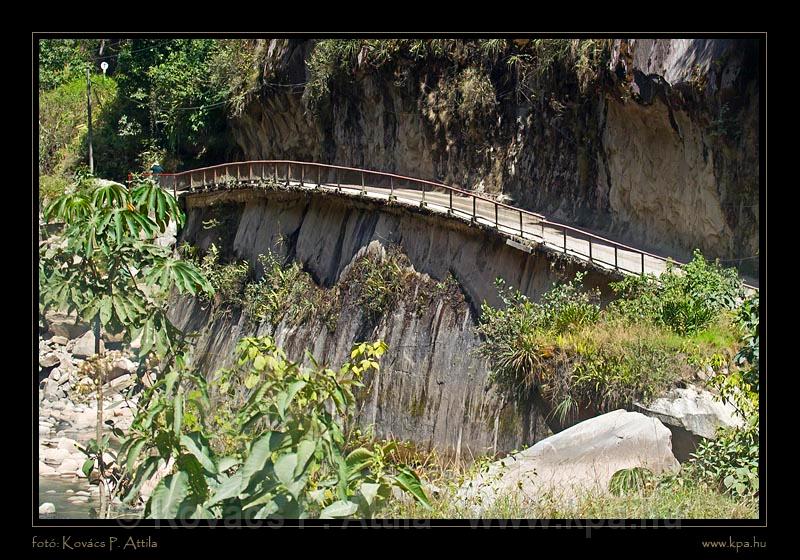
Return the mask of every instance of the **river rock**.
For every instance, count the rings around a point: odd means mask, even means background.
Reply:
[[[108,397],[113,397],[115,394],[133,384],[135,378],[132,374],[127,373],[111,381],[104,386],[104,394]]]
[[[55,475],[59,473],[57,473],[56,469],[40,460],[39,459],[38,470],[38,474],[41,476]]]
[[[60,363],[60,359],[55,353],[49,353],[45,355],[40,355],[39,359],[39,363],[40,367],[44,368],[48,368],[56,366]]]
[[[58,312],[48,312],[46,315],[46,320],[48,324],[48,331],[54,336],[61,337],[66,340],[80,337],[89,330],[89,326],[86,322],[78,321],[76,315],[69,315]]]
[[[672,431],[673,453],[680,462],[686,461],[695,450],[698,443],[704,438],[715,438],[717,428],[740,426],[745,422],[737,413],[733,406],[719,400],[710,392],[695,386],[689,386],[685,388],[675,388],[647,405],[635,403],[635,410],[658,419]]]
[[[70,453],[74,453],[79,450],[77,450],[77,442],[73,439],[65,437],[62,437],[57,440],[57,448],[65,450]]]
[[[41,459],[47,462],[56,462],[60,463],[70,455],[69,451],[65,449],[55,448],[45,448],[40,451],[40,459]]]
[[[95,337],[93,331],[88,331],[75,341],[75,345],[72,349],[72,354],[77,357],[82,358],[86,358],[95,354]],[[104,347],[104,344],[102,340],[100,341],[101,351]]]
[[[114,361],[110,375],[112,379],[136,372],[138,366],[136,363],[127,358],[123,357]]]
[[[59,474],[64,474],[75,475],[75,471],[82,467],[82,461],[69,457],[62,462],[58,467],[57,470]]]
[[[50,401],[55,400],[59,397],[59,386],[57,382],[48,378],[43,382],[43,388],[45,399]]]
[[[64,346],[68,343],[68,338],[64,336],[56,335],[50,339],[50,342],[56,345],[60,346]]]
[[[54,514],[56,510],[54,504],[53,504],[49,502],[44,502],[46,503],[41,504],[38,509],[39,514]]]
[[[458,491],[457,497],[462,504],[478,514],[502,497],[534,502],[543,498],[564,503],[572,502],[588,492],[606,492],[612,475],[620,469],[644,466],[656,474],[666,471],[677,471],[680,467],[671,450],[671,433],[659,420],[636,412],[617,410],[580,423],[541,441],[529,448],[492,464],[487,471],[466,482]]]

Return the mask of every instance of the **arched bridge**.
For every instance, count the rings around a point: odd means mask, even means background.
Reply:
[[[509,205],[478,194],[435,182],[383,172],[327,164],[281,160],[258,160],[228,163],[176,173],[158,173],[161,186],[172,191],[176,196],[180,193],[197,193],[223,189],[280,187],[314,191],[331,191],[401,205],[422,206],[451,218],[492,228],[505,237],[510,245],[529,251],[531,242],[542,245],[552,250],[585,260],[598,267],[627,274],[661,274],[666,268],[669,261],[680,267],[683,263],[610,240],[570,226],[550,221],[543,215]],[[746,286],[757,290],[754,281]]]

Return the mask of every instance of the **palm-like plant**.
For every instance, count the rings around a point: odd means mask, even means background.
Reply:
[[[86,176],[78,178],[68,191],[55,199],[44,211],[45,223],[62,225],[59,232],[41,243],[39,255],[39,302],[42,315],[50,308],[77,314],[94,325],[95,353],[100,354],[100,330],[122,334],[126,342],[141,337],[140,358],[154,352],[161,358],[177,355],[182,344],[182,334],[166,317],[166,295],[174,289],[181,293],[213,292],[212,286],[191,263],[176,260],[168,249],[156,245],[153,240],[173,220],[180,226],[185,219],[173,196],[148,180],[135,181],[131,188],[118,183]],[[96,462],[100,475],[100,515],[105,516],[106,505],[105,469],[103,460],[108,438],[102,438],[103,415],[102,392],[106,369],[98,362],[92,373],[97,391],[98,414],[95,443],[87,447],[87,460],[83,471],[88,474]],[[169,359],[163,369],[170,368]]]

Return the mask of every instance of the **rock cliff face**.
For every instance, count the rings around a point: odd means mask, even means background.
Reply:
[[[379,318],[370,318],[356,301],[343,297],[334,329],[318,320],[295,325],[290,316],[273,328],[270,324],[253,325],[238,310],[216,318],[196,300],[179,300],[171,312],[178,327],[202,332],[194,348],[193,358],[207,373],[228,364],[239,336],[270,333],[293,360],[302,360],[306,348],[322,363],[337,365],[345,361],[354,341],[382,339],[390,346],[378,375],[366,381],[370,389],[360,401],[359,421],[364,425],[375,424],[379,435],[409,439],[444,452],[468,457],[493,450],[506,451],[536,442],[550,433],[544,402],[508,402],[487,384],[488,365],[474,353],[479,341],[475,329],[478,308],[483,299],[498,304],[493,282],[498,275],[536,299],[560,276],[572,277],[578,264],[554,261],[543,254],[530,254],[508,246],[499,236],[418,211],[320,194],[245,190],[186,197],[187,219],[179,242],[186,241],[203,249],[216,242],[228,258],[246,259],[252,263],[269,250],[301,263],[319,285],[329,288],[346,283],[349,265],[367,252],[380,253],[390,246],[400,246],[414,270],[410,297]],[[608,275],[590,270],[585,282],[607,291]],[[457,282],[456,293],[436,288],[450,273]],[[429,296],[418,304],[420,294]],[[211,220],[218,225],[205,229]]]
[[[381,65],[367,64],[367,49],[356,54],[351,71],[331,80],[329,101],[311,112],[302,86],[310,79],[308,63],[315,47],[313,41],[279,40],[264,42],[261,69],[263,88],[233,123],[233,133],[245,159],[291,158],[365,167],[443,181],[460,187],[509,196],[518,205],[609,235],[617,240],[685,260],[694,248],[742,267],[744,272],[757,275],[759,234],[759,43],[754,40],[665,40],[643,39],[604,42],[601,54],[590,60],[595,77],[587,86],[578,78],[584,70],[579,59],[557,60],[537,78],[524,80],[505,54],[478,63],[409,58]],[[473,77],[485,75],[492,98],[481,115],[455,109],[450,97],[463,100],[483,82]]]

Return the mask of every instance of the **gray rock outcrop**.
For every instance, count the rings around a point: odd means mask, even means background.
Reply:
[[[675,388],[647,405],[636,403],[633,407],[642,413],[658,419],[672,431],[673,454],[682,462],[688,459],[702,438],[714,438],[718,428],[740,426],[743,422],[733,406],[721,401],[708,391],[694,386],[683,388]]]
[[[229,192],[186,196],[187,221],[179,239],[206,250],[213,242],[227,258],[247,259],[259,274],[258,256],[268,251],[299,262],[321,288],[337,288],[344,294],[334,330],[314,319],[297,326],[289,316],[277,325],[255,324],[238,311],[214,316],[208,306],[185,297],[175,302],[169,316],[180,329],[202,331],[191,354],[195,364],[207,374],[230,363],[238,337],[256,334],[273,336],[291,359],[302,361],[308,348],[320,363],[340,364],[348,359],[350,348],[357,341],[382,339],[390,346],[378,374],[366,380],[371,392],[359,408],[359,422],[364,425],[374,424],[378,434],[434,446],[441,452],[468,457],[495,451],[507,451],[538,440],[552,433],[536,398],[509,402],[498,390],[488,387],[489,366],[475,351],[481,341],[475,329],[481,301],[501,305],[494,282],[498,276],[536,300],[562,275],[571,276],[584,265],[552,259],[549,253],[528,253],[508,246],[502,238],[461,223],[407,209],[329,196],[245,189]],[[396,244],[407,256],[413,270],[405,282],[410,292],[406,301],[400,301],[377,318],[370,318],[360,303],[346,295],[359,278],[347,279],[347,268],[362,255],[381,252]],[[590,268],[584,283],[608,292],[609,274]],[[454,292],[437,291],[436,284],[447,280],[451,273],[456,282]],[[218,227],[203,227],[208,220],[216,220]]]
[[[616,237],[624,243],[685,259],[696,246],[711,258],[738,259],[754,274],[758,269],[759,225],[759,41],[755,39],[621,39],[602,44],[606,54],[588,65],[599,77],[588,89],[575,74],[576,62],[567,57],[555,61],[551,77],[521,84],[531,95],[510,95],[510,85],[522,81],[503,56],[483,62],[492,67],[487,77],[498,96],[492,110],[480,124],[477,142],[468,118],[445,101],[470,69],[468,63],[396,60],[377,67],[361,58],[346,80],[332,80],[330,100],[316,112],[308,109],[302,88],[276,87],[259,91],[232,124],[232,134],[246,159],[282,159],[329,162],[441,181],[461,188],[509,196],[517,204],[552,217]],[[266,39],[260,67],[270,83],[294,84],[307,82],[308,62],[314,51],[314,41],[299,39]],[[459,58],[454,51],[442,56]]]

